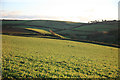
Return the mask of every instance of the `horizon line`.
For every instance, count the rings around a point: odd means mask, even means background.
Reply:
[[[91,21],[82,22],[78,21],[72,21],[64,20],[60,20],[48,19],[20,19],[8,18],[0,18],[0,20],[45,20],[56,21],[60,21],[73,22],[80,23],[78,22],[82,23],[86,23],[91,22]],[[116,19],[111,19],[113,20],[109,19],[104,19],[100,20],[92,20],[92,21],[96,21],[100,22],[105,21],[120,21],[120,20]]]

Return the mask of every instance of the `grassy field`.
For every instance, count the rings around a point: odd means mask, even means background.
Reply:
[[[30,30],[31,30],[44,34],[51,34],[51,33],[42,29],[38,29],[32,28],[24,28]]]
[[[77,42],[64,40],[50,39],[44,38],[24,37],[14,36],[6,35],[2,35],[2,41],[3,39],[2,46],[2,62],[3,60],[2,69],[2,76],[10,78],[10,77],[17,78],[21,77],[26,78],[26,77],[41,78],[56,78],[60,77],[65,78],[114,78],[118,77],[118,48],[111,47],[93,44],[87,43]]]
[[[113,30],[117,30],[118,28],[118,24],[113,24],[115,23],[111,24],[106,24],[108,23],[104,24],[106,23],[102,24],[104,23],[99,23],[97,24],[85,25],[75,28],[64,30],[57,32],[59,33],[68,34],[72,34],[76,35],[77,34],[82,35],[86,35],[87,37],[88,34],[92,34],[96,32],[107,32]],[[78,37],[79,37],[79,36],[78,35]]]
[[[45,20],[40,20],[36,21],[38,20],[33,20],[33,21],[25,23],[26,25],[30,25],[41,26],[51,28],[64,29],[66,29],[79,25],[83,24],[81,23],[76,23],[63,21],[59,21]]]
[[[68,21],[54,21],[54,20],[4,20],[4,21],[2,21],[2,23],[3,25],[13,25],[13,26],[17,26],[17,27],[23,27],[23,28],[26,28],[26,27],[31,27],[31,26],[36,28],[35,26],[41,26],[43,28],[47,27],[49,29],[49,28],[54,29],[55,28],[55,29],[67,29],[71,27],[78,26],[85,23],[77,23],[77,22],[75,23],[75,22],[68,22]],[[31,25],[31,26],[28,26],[28,25]],[[33,25],[33,26],[32,26]],[[40,28],[40,27],[39,27]]]
[[[86,25],[81,27],[75,28],[75,30],[79,30],[88,31],[108,31],[114,29],[118,29],[118,25],[116,24],[106,24],[100,23],[98,24]],[[113,28],[113,26],[114,26],[114,27]]]

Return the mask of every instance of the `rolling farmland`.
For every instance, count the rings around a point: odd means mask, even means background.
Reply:
[[[69,38],[73,40],[75,39],[80,40],[86,40],[90,41],[106,43],[112,45],[116,45],[120,44],[118,40],[118,35],[119,35],[118,31],[120,31],[119,28],[118,24],[120,23],[119,21],[110,21],[94,23],[80,23],[64,21],[60,21],[46,20],[5,20],[2,22],[3,26],[4,27],[9,26],[17,28],[27,28],[44,30],[49,32],[49,30],[51,30],[57,34],[58,34],[65,37]]]
[[[118,76],[119,71],[118,64],[118,54],[119,56],[118,49],[120,48],[117,48],[119,44],[118,39],[118,33],[119,29],[118,22],[114,22],[92,23],[77,23],[65,21],[40,20],[4,20],[2,24],[3,24],[2,31],[2,77],[5,78],[5,77],[10,78],[103,78],[108,79],[117,78]],[[111,46],[99,45],[98,44],[97,42],[105,44],[105,43]],[[92,41],[97,44],[88,43],[88,41]],[[115,47],[109,47],[112,46],[113,45],[118,45]],[[85,42],[81,42],[84,41],[85,39]]]

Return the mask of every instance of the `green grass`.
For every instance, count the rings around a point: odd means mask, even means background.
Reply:
[[[41,29],[29,28],[24,28],[30,30],[31,30],[44,34],[52,34],[49,32]]]
[[[36,20],[34,21],[33,21],[25,23],[27,25],[34,25],[39,26],[48,27],[52,29],[53,28],[63,29],[67,29],[71,27],[77,26],[83,24],[81,23],[71,23],[73,22],[69,23],[71,22],[59,21],[54,21],[50,20],[52,21],[48,20],[37,20],[39,21]]]
[[[108,31],[114,29],[118,29],[118,25],[117,24],[115,25],[105,24],[101,23],[103,24],[100,23],[98,24],[86,25],[81,27],[75,28],[75,30],[79,30],[88,31]]]
[[[24,77],[24,78],[28,77],[32,77],[36,78],[40,77],[41,78],[45,77],[50,78],[56,78],[60,77],[65,78],[71,77],[76,78],[76,77],[83,78],[114,78],[118,77],[118,48],[110,47],[106,46],[98,45],[87,43],[78,42],[63,40],[50,39],[44,38],[37,38],[25,37],[21,37],[4,35],[2,37],[2,62],[3,60],[2,69],[2,76],[5,77]]]
[[[77,31],[67,30],[63,30],[65,31],[60,31],[56,33],[63,34],[75,35],[77,34],[82,35],[87,35],[91,33],[92,32],[81,31]]]
[[[111,35],[107,35],[107,36],[103,38],[104,37],[101,37],[105,35],[104,33],[106,33],[104,32],[109,33],[109,31],[110,31],[114,30],[112,31],[116,30],[117,31],[118,30],[118,24],[116,23],[99,23],[95,24],[89,24],[85,25],[75,28],[64,30],[56,32],[56,33],[61,34],[65,34],[70,35],[67,37],[80,39],[89,40],[90,36],[92,38],[90,40],[92,41],[97,40],[98,42],[102,42],[102,41],[107,43],[113,42],[114,43],[116,42],[112,40],[117,37]],[[92,37],[92,35],[102,36],[100,37],[99,36],[99,40],[97,37]],[[115,37],[110,39],[108,38],[110,37],[112,37],[110,36]],[[99,33],[103,34],[104,35],[99,35]],[[107,42],[106,41],[107,38],[110,42],[107,41]],[[116,34],[118,33],[116,31]],[[85,37],[82,37],[83,36]]]
[[[22,25],[24,26],[18,25],[17,25],[13,27],[24,28],[37,28],[39,27],[30,26]]]
[[[30,26],[25,25],[21,26],[22,25],[18,25],[13,27],[24,28],[32,28],[30,29],[34,28],[32,29],[38,29],[42,30],[49,31],[49,28],[42,27]],[[55,29],[51,29],[54,31],[55,31]]]

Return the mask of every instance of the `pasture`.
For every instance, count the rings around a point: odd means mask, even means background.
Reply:
[[[26,37],[14,36],[6,35],[2,35],[2,41],[3,39],[2,46],[2,75],[4,79],[4,77],[13,78],[20,78],[20,77],[24,78],[28,77],[33,78],[114,78],[118,77],[118,48],[111,47],[94,44],[78,42],[65,40],[50,39],[44,38]]]

